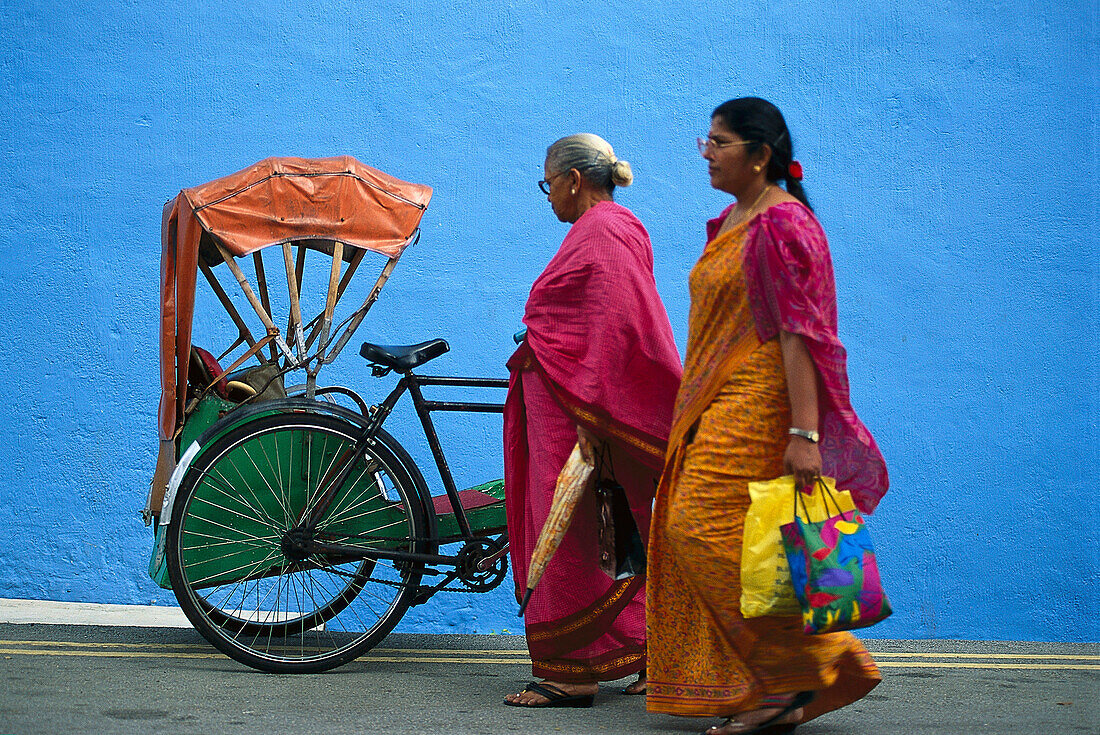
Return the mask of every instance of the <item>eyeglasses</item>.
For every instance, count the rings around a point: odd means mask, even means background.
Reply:
[[[698,148],[701,154],[705,154],[708,150],[715,149],[719,149],[734,146],[742,146],[751,144],[755,141],[721,141],[711,136],[704,137],[699,137],[696,139]]]
[[[540,189],[544,194],[549,195],[552,180],[568,172],[569,171],[562,171],[537,182]]]

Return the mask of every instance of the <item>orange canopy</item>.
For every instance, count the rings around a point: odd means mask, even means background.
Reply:
[[[212,238],[237,257],[273,244],[303,240],[334,240],[396,259],[411,240],[432,195],[431,187],[401,181],[347,156],[319,159],[269,158],[229,176],[185,190],[164,206],[162,224],[161,305],[161,371],[162,393],[158,419],[161,441],[171,441],[183,414],[181,385],[185,385],[200,243]]]

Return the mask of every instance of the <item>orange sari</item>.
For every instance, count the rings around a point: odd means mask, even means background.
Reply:
[[[740,561],[744,520],[749,504],[747,482],[781,476],[790,420],[789,401],[778,338],[760,343],[741,265],[750,223],[744,223],[710,241],[690,275],[691,307],[687,356],[666,463],[653,512],[648,559],[648,710],[687,716],[726,716],[757,708],[763,696],[808,690],[816,692],[816,699],[804,709],[807,720],[860,699],[881,680],[869,654],[850,633],[804,636],[799,616],[744,619],[740,612]]]

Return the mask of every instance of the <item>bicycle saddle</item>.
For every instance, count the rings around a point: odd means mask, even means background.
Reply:
[[[360,350],[360,355],[367,360],[372,363],[381,365],[401,373],[406,372],[424,363],[449,351],[449,344],[443,339],[435,339],[413,345],[380,345],[364,342]]]

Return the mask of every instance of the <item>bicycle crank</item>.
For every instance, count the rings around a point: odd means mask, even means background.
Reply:
[[[492,590],[502,582],[506,575],[507,563],[506,555],[507,545],[489,537],[467,541],[457,554],[456,563],[456,571],[459,579],[470,591],[483,592]]]

